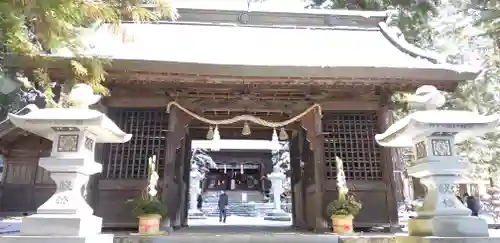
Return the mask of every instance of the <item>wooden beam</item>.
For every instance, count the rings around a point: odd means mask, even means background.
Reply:
[[[264,77],[252,76],[212,75],[189,74],[183,73],[162,73],[140,72],[135,71],[131,72],[115,71],[108,71],[108,79],[114,82],[129,83],[159,82],[164,83],[168,82],[172,83],[176,83],[180,80],[187,83],[251,83],[282,84],[286,85],[293,84],[328,84],[341,87],[357,85],[365,86],[370,85],[377,86],[381,85],[388,86],[394,85],[402,87],[406,86],[414,89],[420,85],[432,83],[438,86],[445,86],[449,88],[454,85],[449,80],[425,80],[401,78],[356,78],[347,76],[343,77]]]
[[[327,111],[325,110],[338,111],[361,110],[378,110],[379,108],[379,102],[377,101],[363,101],[343,100],[333,100],[328,101],[323,101],[319,102],[320,106],[321,106],[322,110]]]
[[[106,106],[111,107],[128,107],[132,108],[151,107],[165,107],[168,103],[169,99],[165,96],[154,96],[156,95],[149,96],[145,96],[138,95],[134,96],[124,97],[116,96],[106,97],[103,102]]]
[[[221,139],[233,139],[256,140],[270,140],[272,136],[272,129],[266,129],[258,130],[252,129],[252,133],[247,136],[242,135],[242,128],[225,128],[223,129],[219,129],[219,134],[220,132]],[[207,135],[208,129],[198,129],[190,128],[189,133],[193,140],[205,140]],[[291,135],[291,131],[288,131],[289,136]]]

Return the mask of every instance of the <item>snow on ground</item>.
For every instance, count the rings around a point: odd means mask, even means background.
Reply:
[[[188,225],[192,226],[215,225],[220,225],[243,226],[271,226],[269,227],[278,226],[280,227],[285,226],[291,226],[291,222],[275,221],[264,220],[264,217],[250,217],[232,216],[228,216],[225,224],[219,222],[219,217],[208,217],[205,219],[188,219]]]
[[[0,234],[5,235],[16,234],[19,232],[22,218],[18,217],[14,218],[7,218],[0,220]]]

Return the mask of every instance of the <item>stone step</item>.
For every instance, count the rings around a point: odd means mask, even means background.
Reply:
[[[273,211],[273,203],[255,203],[249,202],[251,203],[235,203],[229,204],[227,215],[235,215],[240,216],[251,217],[264,216],[269,212]],[[202,210],[206,216],[217,217],[219,216],[218,204],[213,202],[203,204]],[[291,212],[291,203],[282,203],[282,209],[287,212]]]
[[[230,203],[234,203],[243,202],[242,199],[242,194],[246,193],[247,202],[263,202],[265,198],[263,194],[259,191],[226,191],[227,196],[228,194],[228,199]],[[210,191],[205,194],[204,199],[205,202],[218,202],[219,194],[219,192],[214,191]]]

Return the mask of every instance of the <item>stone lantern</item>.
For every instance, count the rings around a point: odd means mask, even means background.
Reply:
[[[198,196],[201,192],[200,183],[203,178],[202,174],[200,172],[196,163],[192,163],[191,168],[190,175],[189,196],[189,202],[188,219],[204,219],[205,217],[203,213],[197,207],[197,200]]]
[[[483,116],[471,111],[438,110],[445,102],[445,97],[434,86],[421,86],[409,100],[411,104],[424,109],[415,112],[396,122],[383,133],[375,136],[376,141],[382,146],[391,147],[413,147],[415,158],[413,165],[407,169],[409,175],[420,179],[427,189],[423,205],[417,212],[417,216],[409,221],[408,226],[409,236],[458,237],[488,237],[488,226],[486,221],[478,217],[471,216],[471,211],[456,198],[457,184],[463,174],[467,173],[469,165],[467,162],[461,162],[455,144],[473,137],[480,136],[485,133],[494,130],[499,121],[498,115]],[[405,242],[414,242],[401,240]]]
[[[264,220],[283,221],[290,221],[291,219],[290,215],[282,210],[281,205],[281,195],[284,191],[283,184],[283,180],[286,180],[286,175],[282,171],[278,163],[273,167],[273,171],[268,177],[271,182],[271,189],[273,196],[273,211],[266,213]]]
[[[102,172],[102,165],[94,160],[95,156],[95,143],[125,143],[131,139],[131,135],[125,133],[111,120],[104,114],[98,111],[89,109],[89,106],[97,102],[101,96],[94,95],[91,88],[84,84],[79,84],[74,87],[69,96],[70,102],[76,106],[68,108],[35,109],[29,113],[22,115],[9,114],[10,121],[18,127],[52,141],[52,150],[49,157],[40,158],[39,166],[49,171],[51,176],[57,187],[55,193],[44,203],[38,208],[36,214],[23,218],[19,236],[7,236],[3,239],[8,241],[28,243],[33,242],[62,242],[66,243],[81,242],[88,242],[113,243],[113,234],[101,234],[102,218],[93,215],[93,209],[88,205],[81,192],[82,187],[86,186],[90,175]]]

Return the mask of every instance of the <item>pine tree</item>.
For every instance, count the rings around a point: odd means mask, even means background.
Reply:
[[[480,5],[479,5],[474,8],[480,10],[481,14],[477,24],[482,26],[486,30],[485,34],[494,40],[495,44],[495,48],[497,49],[497,53],[500,46],[500,2],[495,0],[482,0]]]
[[[455,92],[449,94],[447,108],[452,109],[476,111],[480,115],[490,115],[500,112],[499,95],[500,85],[498,63],[494,39],[492,39],[484,25],[476,25],[477,21],[482,21],[483,10],[471,7],[471,3],[456,0],[447,2],[440,9],[440,16],[433,20],[433,46],[435,50],[447,56],[448,62],[459,65],[466,65],[484,68],[476,80],[469,80],[461,83]],[[485,180],[497,172],[500,165],[497,161],[500,157],[500,135],[497,131],[481,136],[458,145],[463,157],[473,164],[472,174],[478,179]]]
[[[204,176],[208,172],[210,168],[216,168],[217,166],[216,162],[212,159],[212,157],[208,154],[207,149],[203,149],[195,148],[192,151],[191,164],[196,164],[200,173]]]
[[[314,5],[336,9],[341,8],[363,10],[397,10],[396,23],[408,42],[420,47],[433,50],[447,57],[449,63],[460,65],[482,66],[484,70],[476,80],[468,80],[461,83],[455,92],[448,94],[447,109],[471,110],[476,111],[480,114],[487,115],[500,112],[499,97],[500,84],[499,79],[500,15],[500,1],[483,1],[477,2],[453,0],[445,1],[410,1],[388,0],[330,0],[326,1],[316,0]],[[459,145],[462,155],[474,164],[473,174],[477,177],[483,179],[500,173],[500,134],[495,132]],[[397,120],[408,114],[408,108],[404,101],[405,93],[397,93],[392,97],[395,104],[395,115]],[[400,157],[407,157],[408,149],[398,150]],[[411,162],[407,158],[401,161]]]
[[[319,6],[323,8],[338,9],[361,10],[369,10],[374,11],[387,10],[391,10],[397,14],[396,24],[405,36],[406,40],[409,42],[420,46],[421,43],[428,43],[431,38],[428,20],[437,13],[437,8],[441,2],[440,0],[420,1],[396,0],[329,0],[325,1],[321,0],[314,0],[312,6]]]
[[[84,28],[98,27],[107,22],[116,28],[123,21],[132,21],[136,22],[153,21],[168,19],[172,20],[177,17],[176,11],[169,0],[151,0],[147,1],[135,0],[51,0],[47,1],[31,0],[5,0],[0,2],[0,47],[2,51],[0,63],[0,72],[10,77],[26,79],[25,83],[24,92],[41,91],[43,97],[47,100],[49,105],[58,105],[51,101],[59,99],[58,95],[55,96],[54,91],[67,91],[72,84],[84,82],[90,84],[96,92],[106,96],[107,90],[103,84],[105,80],[105,67],[110,61],[95,57],[86,57],[78,55],[78,50],[82,47],[80,41],[80,31]],[[73,74],[64,81],[51,79],[48,64],[56,58],[50,56],[51,52],[65,47],[74,52],[73,60],[67,60],[67,68]],[[7,67],[7,61],[10,56],[20,56],[30,58],[34,66],[13,69]],[[4,101],[3,106],[7,105],[8,101]]]

